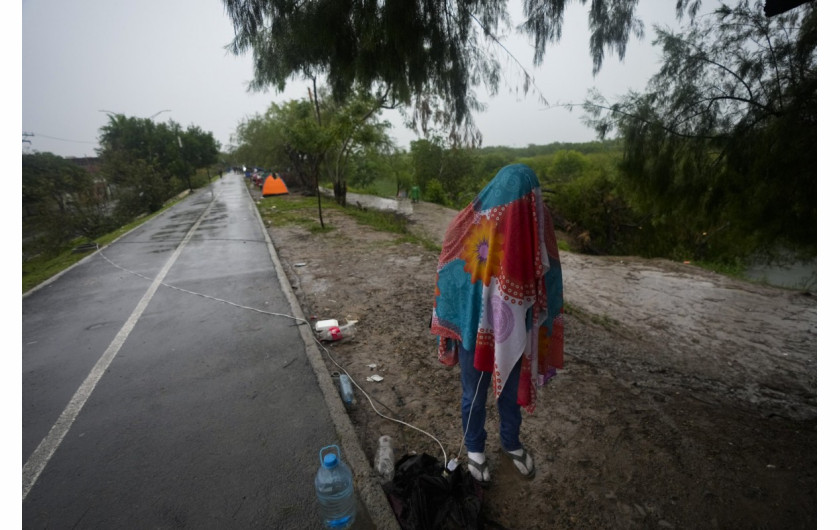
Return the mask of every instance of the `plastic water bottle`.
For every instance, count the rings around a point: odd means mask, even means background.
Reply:
[[[347,404],[352,404],[354,397],[353,389],[352,384],[347,374],[340,374],[339,380],[340,384],[340,392],[342,400]]]
[[[391,444],[391,437],[387,435],[384,435],[379,438],[379,447],[374,460],[374,468],[381,477],[387,481],[391,481],[393,479],[395,470],[394,453]]]
[[[352,472],[340,459],[340,451],[337,445],[332,445],[321,448],[320,455],[321,465],[316,475],[315,484],[322,522],[325,528],[349,528],[354,521],[356,513],[356,504],[354,492]]]

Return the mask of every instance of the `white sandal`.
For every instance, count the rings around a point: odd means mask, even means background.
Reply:
[[[467,459],[468,470],[473,477],[481,486],[485,487],[489,486],[490,480],[490,476],[488,462],[486,459],[482,464],[469,457]]]
[[[504,450],[502,451],[511,458],[513,463],[519,472],[527,479],[532,479],[535,475],[535,467],[533,459],[526,449],[522,447],[522,454],[520,455]]]

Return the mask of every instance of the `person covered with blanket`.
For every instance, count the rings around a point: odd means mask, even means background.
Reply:
[[[563,296],[562,273],[552,220],[543,202],[537,176],[527,165],[517,164],[504,167],[463,211],[453,219],[447,230],[437,268],[435,298],[430,332],[438,337],[438,358],[447,366],[460,365],[462,391],[461,408],[468,469],[474,478],[485,486],[490,482],[489,464],[485,455],[486,433],[485,427],[487,392],[492,387],[500,418],[500,438],[502,449],[523,476],[531,479],[536,472],[533,457],[520,442],[521,406],[531,413],[536,409],[536,387],[545,383],[563,365]]]

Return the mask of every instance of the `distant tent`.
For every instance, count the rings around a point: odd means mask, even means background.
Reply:
[[[275,195],[289,194],[288,188],[282,178],[274,175],[269,175],[265,180],[262,189],[262,195],[263,197]]]

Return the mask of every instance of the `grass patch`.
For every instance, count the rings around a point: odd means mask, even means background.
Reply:
[[[608,315],[596,314],[591,316],[591,321],[596,324],[606,329],[617,329],[620,325],[618,321]]]
[[[582,310],[575,305],[569,302],[564,300],[563,310],[566,315],[577,316],[582,316]]]
[[[25,293],[39,284],[73,265],[88,255],[93,251],[88,251],[81,253],[73,253],[74,246],[63,249],[59,254],[49,257],[41,255],[36,256],[22,263],[22,292]],[[80,244],[84,241],[79,241]]]
[[[268,223],[272,226],[297,225],[305,228],[314,233],[327,233],[335,228],[327,224],[323,229],[318,219],[318,203],[316,197],[293,196],[277,196],[262,199],[258,204],[258,210],[264,222]],[[340,207],[331,197],[322,197],[321,204],[323,210],[333,210],[349,216],[359,223],[380,231],[396,234],[400,236],[393,244],[411,243],[421,245],[425,250],[440,252],[441,246],[427,239],[412,234],[408,228],[408,221],[405,217],[393,212],[359,208],[351,205]]]
[[[361,209],[351,206],[347,206],[343,211],[360,223],[378,230],[412,237],[409,232],[407,227],[408,223],[406,218],[393,213],[379,211],[372,209]]]
[[[747,280],[746,273],[747,267],[739,261],[734,263],[730,263],[697,261],[691,263],[706,270],[730,277],[743,280]]]
[[[297,196],[272,196],[261,199],[257,204],[258,210],[264,223],[273,226],[281,226],[294,225],[303,227],[314,234],[331,232],[335,227],[325,224],[323,228],[319,220],[317,197]],[[322,199],[321,204],[322,211],[338,208],[338,205],[331,201]]]
[[[566,315],[575,317],[581,320],[587,321],[592,324],[594,324],[609,330],[617,330],[621,328],[621,323],[608,315],[596,314],[589,312],[574,304],[564,301],[564,305],[563,308]]]
[[[363,188],[348,187],[348,192],[373,195],[385,198],[391,198],[395,197],[397,190],[396,182],[391,178],[379,178]]]
[[[393,233],[402,236],[396,243],[411,243],[420,245],[426,250],[438,253],[441,251],[441,245],[429,239],[415,235],[408,229],[408,218],[393,212],[359,208],[354,206],[348,206],[340,211],[342,211],[354,218],[357,222],[381,231]],[[335,206],[338,207],[335,203],[331,203]]]
[[[420,237],[410,232],[408,228],[408,221],[405,217],[395,213],[370,209],[361,209],[350,206],[343,210],[343,211],[352,217],[358,222],[378,230],[397,234],[401,236],[396,242],[397,244],[404,243],[418,244],[426,250],[438,253],[441,251],[441,246],[435,242],[424,237]]]
[[[429,239],[423,238],[419,238],[420,242],[424,249],[429,250],[427,251],[432,251],[439,254],[442,250],[441,245]]]

